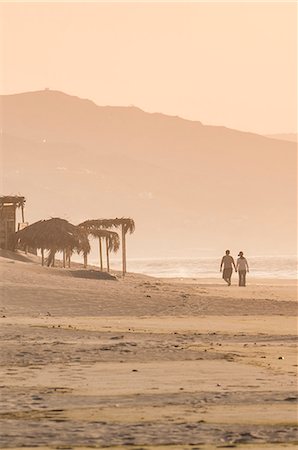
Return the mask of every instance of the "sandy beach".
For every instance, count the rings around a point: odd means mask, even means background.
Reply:
[[[0,259],[1,287],[1,448],[77,449],[96,448],[147,450],[152,449],[197,450],[221,448],[272,449],[293,448],[298,445],[297,426],[297,286],[295,280],[258,280],[250,276],[247,288],[227,287],[222,280],[182,279],[165,280],[129,273],[125,279],[109,280],[95,279],[93,270],[82,271],[77,265],[70,269],[40,267],[37,257],[2,252]]]

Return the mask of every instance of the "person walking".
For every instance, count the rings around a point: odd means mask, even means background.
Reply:
[[[229,287],[231,284],[231,278],[233,270],[233,265],[236,272],[236,268],[235,263],[233,258],[230,254],[230,250],[226,250],[225,254],[222,259],[221,262],[220,268],[220,272],[223,272],[222,278],[225,280]]]
[[[249,268],[248,263],[242,251],[240,251],[238,255],[237,263],[236,268],[236,273],[238,270],[239,280],[239,286],[246,286],[246,273],[249,272]]]

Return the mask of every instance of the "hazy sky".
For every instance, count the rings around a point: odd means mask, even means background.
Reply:
[[[116,3],[61,3],[1,3],[1,60],[2,66],[1,93],[11,93],[42,89],[47,87],[94,100],[98,105],[135,105],[151,113],[156,111],[201,121],[206,124],[224,125],[233,128],[263,133],[296,132],[297,114],[297,2],[236,2]]]

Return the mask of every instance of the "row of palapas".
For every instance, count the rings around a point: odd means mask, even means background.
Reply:
[[[84,260],[84,267],[87,268],[87,256],[90,251],[90,247],[89,236],[98,238],[99,246],[99,262],[100,270],[103,271],[103,253],[105,244],[105,249],[107,264],[107,271],[110,271],[110,252],[117,252],[120,247],[120,238],[115,229],[121,229],[122,264],[123,276],[126,272],[126,234],[135,232],[135,222],[130,218],[102,219],[92,220],[88,220],[76,226],[61,218],[52,218],[48,220],[40,220],[15,233],[15,245],[21,248],[26,248],[39,249],[41,252],[42,265],[54,266],[55,262],[55,255],[58,251],[63,253],[63,267],[70,266],[70,258],[73,253],[83,254]],[[45,251],[49,251],[46,259],[45,257]]]

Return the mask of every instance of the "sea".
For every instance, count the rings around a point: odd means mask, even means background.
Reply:
[[[170,258],[144,259],[128,259],[127,264],[127,268],[128,272],[138,273],[156,277],[167,278],[219,278],[219,269],[221,258],[215,257],[209,257],[177,258],[172,257]],[[250,275],[257,278],[288,279],[297,279],[298,269],[298,260],[297,256],[255,256],[247,258],[250,266]],[[111,270],[121,270],[121,260],[111,260]],[[98,265],[98,260],[90,260],[90,264]]]

